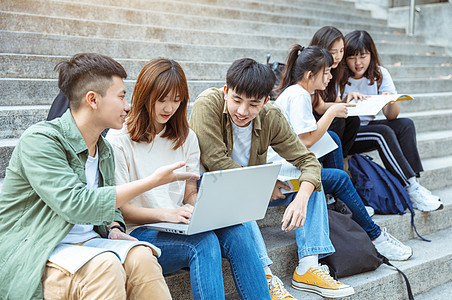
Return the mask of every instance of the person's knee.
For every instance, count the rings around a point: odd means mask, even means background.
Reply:
[[[107,276],[111,276],[120,280],[124,279],[125,281],[125,276],[123,267],[121,262],[115,254],[111,252],[105,252],[98,255],[91,260],[93,264],[89,267],[93,269],[92,271],[96,271],[101,272],[104,274],[110,274]]]
[[[412,119],[406,118],[402,118],[398,119],[399,122],[399,126],[402,128],[407,132],[413,132],[411,133],[415,134],[415,125]]]
[[[221,260],[221,251],[218,239],[216,235],[213,231],[209,231],[202,234],[197,242],[191,248],[191,256],[190,254],[191,259],[196,258],[203,260],[205,259],[210,260]]]
[[[161,274],[162,272],[162,268],[158,262],[156,257],[153,252],[152,249],[146,246],[135,246],[130,250],[124,263],[124,267],[126,268],[126,273],[129,269],[134,270],[154,273]]]

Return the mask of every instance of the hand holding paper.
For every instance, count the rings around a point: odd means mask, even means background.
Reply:
[[[408,95],[398,94],[392,94],[388,95],[373,95],[362,101],[357,102],[354,100],[350,102],[356,104],[356,106],[347,108],[348,112],[348,116],[367,116],[365,115],[373,116],[377,114],[385,105],[391,102],[409,100],[414,100],[414,98]]]

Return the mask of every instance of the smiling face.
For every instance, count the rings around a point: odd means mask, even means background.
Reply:
[[[158,132],[159,132],[163,129],[165,125],[175,113],[179,107],[181,103],[181,99],[180,95],[174,92],[170,92],[166,97],[161,100],[155,102],[154,107],[153,116],[154,124]]]
[[[363,77],[367,70],[370,64],[371,60],[371,56],[370,52],[366,51],[355,55],[346,57],[346,61],[348,68],[354,73],[353,78],[355,79],[359,79]]]
[[[244,95],[240,95],[236,93],[233,89],[228,89],[225,85],[224,90],[224,98],[227,103],[227,108],[229,115],[231,119],[234,124],[240,127],[245,127],[249,125],[256,117],[264,106],[268,101],[269,97],[259,99],[255,98],[249,98]]]
[[[329,83],[332,78],[331,72],[331,67],[326,67],[323,72],[319,71],[312,79],[312,89],[311,93],[316,90],[325,90]]]
[[[106,91],[103,96],[97,93],[96,97],[97,105],[98,103],[99,115],[95,118],[106,128],[111,128],[118,129],[122,128],[126,115],[130,108],[125,96],[126,94],[126,89],[122,79],[118,76],[113,76],[111,85]]]
[[[328,50],[332,56],[334,61],[332,68],[334,69],[338,66],[342,59],[344,55],[344,43],[342,38],[340,38],[335,41]]]

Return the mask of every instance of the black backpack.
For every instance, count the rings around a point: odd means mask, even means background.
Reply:
[[[329,223],[330,239],[336,251],[331,255],[321,259],[320,263],[327,265],[329,267],[331,275],[336,279],[361,273],[376,270],[381,264],[385,264],[394,268],[403,276],[406,284],[408,296],[410,300],[414,299],[409,281],[406,275],[400,270],[389,262],[389,260],[378,252],[365,231],[352,218],[352,214],[346,204],[337,198],[335,203],[328,205],[328,217]]]
[[[269,66],[275,75],[276,79],[274,87],[270,95],[270,99],[273,100],[275,100],[275,96],[276,96],[275,90],[278,86],[280,83],[281,75],[285,65],[284,63],[276,62],[270,62],[271,55],[269,53],[267,56],[267,66]]]

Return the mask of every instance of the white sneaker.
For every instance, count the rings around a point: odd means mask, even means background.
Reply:
[[[365,208],[369,216],[372,217],[375,213],[374,209],[373,208],[369,206],[365,206]]]
[[[379,237],[373,241],[372,241],[375,247],[379,253],[386,257],[390,260],[397,260],[401,261],[408,260],[412,256],[413,252],[410,247],[405,245],[398,240],[387,232],[386,228],[383,228]]]
[[[439,197],[433,195],[425,188],[419,185],[417,188],[410,192],[408,192],[409,196],[412,201],[413,207],[421,211],[427,212],[429,211],[433,211],[439,209],[443,207],[443,205],[441,201],[439,201]]]

